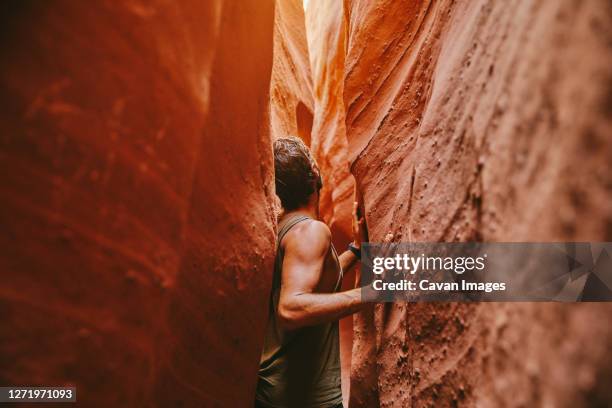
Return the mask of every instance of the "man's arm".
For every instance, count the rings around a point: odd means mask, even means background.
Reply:
[[[331,236],[329,229],[325,224],[317,221],[309,221],[300,226],[298,235],[293,231],[287,234],[284,240],[284,254],[279,302],[277,313],[281,324],[288,329],[293,329],[335,321],[359,310],[363,305],[360,288],[338,293],[314,293],[322,277],[325,260],[330,250]]]
[[[358,249],[361,247],[361,243],[367,241],[367,229],[365,223],[365,219],[363,218],[357,201],[354,202],[353,210],[352,227],[354,239],[352,245]],[[352,268],[359,258],[349,250],[348,250],[339,255],[339,261],[342,268],[345,272]]]
[[[343,271],[348,272],[356,263],[359,259],[354,253],[349,250],[347,250],[338,256],[339,262]],[[358,249],[360,248],[356,246]]]

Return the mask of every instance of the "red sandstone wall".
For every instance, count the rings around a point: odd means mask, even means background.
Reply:
[[[343,66],[345,49],[342,2],[330,2],[322,7],[314,5],[305,14],[301,0],[284,0],[277,2],[274,38],[274,61],[272,75],[270,108],[273,136],[298,135],[309,145],[322,171],[324,187],[321,192],[320,205],[321,218],[331,227],[334,243],[339,250],[345,249],[351,237],[351,217],[354,183],[349,171],[346,155],[346,144],[337,143],[345,139],[344,113],[342,95],[344,73]],[[352,342],[352,318],[341,321],[341,346],[344,394],[348,397],[348,391]],[[331,37],[317,38],[318,32],[310,30],[309,24],[318,25],[322,20],[335,29]],[[345,285],[354,285],[354,275],[346,275]],[[313,90],[313,80],[317,85]]]
[[[609,92],[612,76],[610,4],[605,1],[479,1],[345,0],[346,42],[344,97],[348,159],[363,197],[371,241],[491,240],[490,241],[612,240],[611,173],[612,152]],[[417,305],[385,304],[356,315],[352,366],[351,407],[397,406],[576,406],[609,402],[611,331],[609,305],[503,304],[427,304]],[[334,47],[337,22],[323,22],[313,28]],[[344,146],[342,134],[335,143]],[[315,91],[320,86],[315,73]]]
[[[82,406],[251,406],[254,390],[272,267],[274,238],[272,166],[269,131],[266,116],[272,57],[273,3],[269,0],[210,1],[48,2],[3,1],[2,8],[0,179],[0,280],[0,384],[76,385]]]
[[[274,60],[272,74],[270,94],[270,119],[273,138],[277,138],[290,135],[298,136],[310,146],[314,115],[314,107],[312,85],[312,81],[306,32],[304,11],[301,0],[280,0],[276,4],[274,31]]]
[[[371,240],[418,241],[457,240],[610,240],[612,216],[609,165],[611,161],[609,85],[612,79],[611,54],[606,43],[610,37],[609,3],[603,1],[581,2],[559,1],[537,2],[469,1],[449,2],[379,1],[350,1],[347,5],[349,40],[346,62],[345,100],[347,131],[353,170],[364,197]],[[599,371],[602,360],[609,361],[611,309],[606,305],[436,305],[384,305],[361,316],[366,328],[356,336],[352,391],[353,406],[477,405],[482,406],[573,406],[587,403],[598,383],[607,384]]]
[[[251,406],[272,268],[274,232],[270,134],[297,133],[311,144],[327,178],[321,211],[339,239],[347,239],[352,179],[344,166],[349,162],[364,199],[371,240],[612,240],[610,173],[610,5],[604,1],[472,1],[346,0],[342,3],[312,0],[307,13],[309,54],[300,1],[281,1],[277,4],[274,66],[272,70],[273,7],[270,1],[148,2],[136,0],[120,4],[58,1],[52,5],[8,0],[2,4],[1,122],[0,254],[0,384],[75,384],[81,404],[89,406]],[[350,406],[574,406],[609,402],[611,330],[609,305],[496,304],[379,305],[355,317]]]
[[[342,252],[352,240],[351,221],[354,197],[354,179],[350,173],[348,160],[343,96],[344,76],[344,63],[346,42],[343,6],[339,0],[329,2],[310,2],[306,10],[306,23],[313,80],[315,112],[311,148],[322,170],[324,188],[321,190],[320,211],[322,217],[332,230],[332,237],[337,250]],[[352,340],[352,316],[340,321],[341,337],[342,384],[346,405],[349,393]],[[353,271],[345,271],[343,286],[345,290],[354,287],[355,278]]]
[[[313,138],[311,148],[323,170],[324,184],[321,199],[321,211],[327,223],[332,229],[337,245],[346,246],[351,239],[351,216],[354,197],[354,180],[350,172],[347,157],[347,150],[343,92],[344,82],[345,28],[342,2],[311,2],[307,10],[306,16],[310,57],[313,75],[315,107],[315,115],[313,129]],[[318,29],[325,26],[326,30]]]

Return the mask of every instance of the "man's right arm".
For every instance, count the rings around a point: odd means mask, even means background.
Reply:
[[[331,240],[331,235],[327,226],[319,221],[312,221],[300,228],[300,234],[290,233],[285,237],[280,296],[278,310],[278,316],[282,325],[288,329],[295,329],[335,321],[360,310],[364,304],[362,300],[360,287],[348,291],[335,293],[314,293],[322,277],[325,259],[330,250]]]

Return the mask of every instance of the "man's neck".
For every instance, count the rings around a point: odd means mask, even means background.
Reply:
[[[319,216],[319,210],[318,212],[319,204],[319,198],[317,193],[313,193],[309,198],[308,202],[304,205],[289,211],[285,211],[282,215],[283,218],[289,215],[303,215],[313,219],[318,220]]]
[[[303,215],[313,219],[318,219],[317,211],[313,209],[305,207],[300,208],[289,211],[287,211],[283,213],[283,218],[292,215]]]
[[[318,209],[316,205],[317,204],[310,203],[309,204],[292,210],[284,212],[283,217],[286,217],[290,215],[303,215],[313,219],[318,219]]]

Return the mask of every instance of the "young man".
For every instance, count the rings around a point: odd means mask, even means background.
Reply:
[[[338,256],[332,243],[330,229],[318,219],[319,191],[323,187],[319,170],[308,149],[300,139],[293,137],[278,139],[274,144],[276,190],[283,208],[278,227],[277,250],[269,313],[269,320],[260,363],[255,406],[280,408],[319,407],[342,407],[338,320],[359,310],[363,304],[359,288],[339,293],[344,270],[350,269],[359,259],[361,241],[367,238],[363,219],[358,219],[356,204],[353,225],[354,241],[345,252]]]

